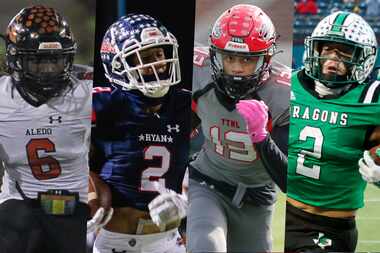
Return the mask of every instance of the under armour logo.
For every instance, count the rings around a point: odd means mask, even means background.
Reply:
[[[173,130],[175,130],[177,133],[180,132],[180,128],[178,127],[181,127],[177,124],[176,123],[174,127],[170,126],[172,125],[167,125],[167,130],[170,134],[172,131]]]
[[[112,251],[112,253],[127,253],[127,251],[125,250],[119,251],[115,251],[117,250],[113,248]]]
[[[56,121],[59,123],[62,123],[62,116],[59,116],[55,118],[52,116],[50,116],[49,119],[49,123],[51,124]]]

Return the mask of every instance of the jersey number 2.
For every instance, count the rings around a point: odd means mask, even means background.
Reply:
[[[29,165],[35,178],[39,180],[45,180],[54,178],[58,177],[61,173],[61,168],[59,163],[56,159],[49,155],[48,156],[40,157],[40,152],[48,153],[55,152],[55,144],[47,138],[42,138],[40,139],[32,139],[27,143],[26,147],[26,151]]]
[[[171,152],[164,146],[153,145],[148,147],[144,150],[144,160],[152,160],[156,158],[161,158],[161,162],[160,166],[156,167],[151,166],[147,168],[142,172],[141,180],[141,184],[140,191],[152,191],[156,192],[157,188],[155,187],[154,182],[158,182],[158,183],[162,189],[166,187],[165,184],[165,179],[161,177],[169,170],[170,166]]]
[[[320,175],[320,165],[312,165],[312,167],[308,167],[304,165],[305,155],[313,157],[317,159],[321,158],[322,151],[323,137],[322,131],[318,128],[307,126],[302,129],[300,133],[299,140],[304,141],[309,137],[314,139],[313,151],[302,150],[298,153],[297,162],[296,173],[310,178],[319,179]]]

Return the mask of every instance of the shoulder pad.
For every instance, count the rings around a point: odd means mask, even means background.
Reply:
[[[93,67],[88,65],[76,64],[74,64],[73,67],[72,73],[77,79],[82,80],[93,80]]]
[[[193,65],[197,66],[201,67],[205,65],[206,60],[209,59],[209,54],[208,47],[203,47],[203,46],[201,47],[194,47]]]
[[[374,82],[367,84],[367,86],[364,90],[359,101],[366,104],[373,103],[377,103],[379,102],[380,90],[380,81],[374,81]]]

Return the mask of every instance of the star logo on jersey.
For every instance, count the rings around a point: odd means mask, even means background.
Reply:
[[[176,131],[174,132],[178,133],[180,132],[180,128],[178,127],[181,127],[177,124],[176,124],[173,126],[172,127],[169,123],[167,126],[167,131],[170,133],[172,133],[172,131]]]
[[[55,122],[62,123],[62,116],[58,116],[56,117],[50,116],[49,119],[49,123],[52,124]]]
[[[314,243],[320,247],[320,248],[325,249],[325,247],[331,246],[332,244],[332,240],[326,237],[325,237],[324,233],[319,233],[318,237],[317,239],[313,239]]]

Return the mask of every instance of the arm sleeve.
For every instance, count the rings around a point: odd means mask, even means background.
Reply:
[[[265,138],[262,142],[256,144],[259,153],[264,166],[274,182],[278,185],[282,192],[286,193],[287,173],[287,164],[288,166],[287,154],[288,138],[289,126],[287,125],[285,126],[277,127],[273,129],[272,133]]]

